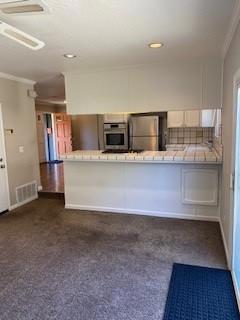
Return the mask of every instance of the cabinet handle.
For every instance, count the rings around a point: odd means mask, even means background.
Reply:
[[[5,169],[5,165],[1,165],[0,167],[1,169]]]

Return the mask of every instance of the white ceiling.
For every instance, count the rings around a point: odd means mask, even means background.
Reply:
[[[150,63],[159,62],[164,59],[199,58],[221,56],[223,45],[229,26],[236,0],[43,0],[51,12],[39,15],[9,16],[0,13],[0,19],[38,38],[47,44],[43,49],[35,52],[16,43],[0,35],[0,71],[29,79],[40,81],[54,77],[64,71],[79,68],[101,68],[125,65]],[[165,47],[155,50],[148,48],[148,44],[155,41],[162,41]],[[73,53],[77,55],[77,59],[71,60],[63,59],[63,53]]]

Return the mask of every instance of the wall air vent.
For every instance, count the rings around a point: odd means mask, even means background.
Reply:
[[[38,182],[34,181],[27,184],[22,185],[16,188],[16,197],[17,203],[22,204],[29,202],[37,198],[38,197],[37,188],[37,183]]]

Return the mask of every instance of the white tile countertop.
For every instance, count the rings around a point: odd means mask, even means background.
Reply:
[[[79,151],[75,151],[61,156],[60,159],[66,161],[87,161],[122,162],[141,162],[150,163],[148,162],[157,163],[191,163],[222,164],[222,157],[217,153],[215,149],[210,150],[209,148],[202,149],[197,145],[194,147],[192,144],[183,148],[179,151],[145,151],[140,153],[136,153],[108,154],[104,153],[100,150]]]

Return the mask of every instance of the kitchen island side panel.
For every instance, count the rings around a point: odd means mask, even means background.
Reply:
[[[100,211],[147,215],[188,219],[210,220],[217,221],[219,218],[219,195],[221,170],[221,166],[214,164],[176,164],[150,163],[99,162],[79,161],[65,161],[64,166],[65,188],[65,208]],[[216,199],[216,203],[207,205],[203,199],[203,204],[196,203],[190,204],[185,204],[183,200],[184,187],[183,182],[183,173],[190,169],[190,172],[195,172],[194,179],[191,184],[192,188],[197,188],[195,194],[199,194],[203,197],[208,194],[215,194],[217,191]],[[215,183],[211,183],[208,179],[208,173],[215,173],[218,178]],[[207,179],[201,178],[204,173]]]

